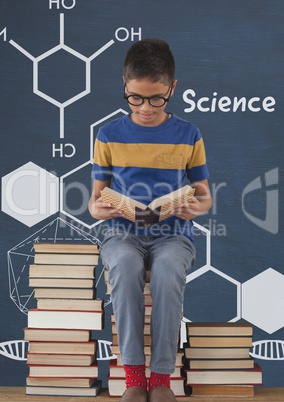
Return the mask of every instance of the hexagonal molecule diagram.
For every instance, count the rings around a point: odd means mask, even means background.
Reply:
[[[33,244],[40,242],[62,243],[67,242],[71,242],[75,244],[85,243],[98,244],[100,245],[100,241],[94,236],[88,233],[81,228],[77,227],[61,218],[56,218],[33,234],[26,239],[22,241],[7,252],[9,285],[9,293],[11,299],[20,311],[26,314],[34,301],[32,297],[34,292],[29,286],[28,279],[29,275],[28,272],[30,264],[33,264],[34,258],[34,249]],[[98,274],[97,279],[96,287],[100,276]]]
[[[53,174],[31,162],[28,163],[2,177],[2,196],[1,203],[2,211],[26,225],[30,227],[38,223],[59,211],[59,179]]]
[[[272,268],[270,268],[242,284],[242,302],[243,306],[242,313],[243,318],[257,326],[270,334],[278,330],[284,326],[284,317],[283,313],[284,309],[284,275],[276,271]]]
[[[64,43],[64,14],[60,13],[60,43],[56,46],[38,57],[34,57],[17,43],[12,40],[8,42],[33,62],[33,92],[37,95],[56,106],[60,109],[60,138],[64,138],[64,115],[65,107],[77,101],[91,92],[91,61],[93,60],[114,43],[114,40],[111,40],[89,57],[84,56]],[[73,66],[66,71],[61,71],[62,81],[61,96],[55,95],[47,84],[43,81],[39,82],[39,73],[44,72],[48,79],[52,82],[55,76],[62,67],[62,60],[65,60],[64,66],[68,61],[68,66]],[[72,74],[75,73],[81,75],[81,80],[78,88],[71,88],[66,83],[68,78],[72,83]],[[68,77],[66,77],[67,72]]]
[[[26,239],[22,241],[7,252],[8,264],[9,288],[10,298],[22,313],[27,314],[29,309],[35,307],[35,300],[33,297],[34,290],[29,287],[28,274],[29,265],[33,263],[34,259],[34,243],[46,241],[56,243],[73,241],[71,242],[75,244],[86,243],[97,244],[100,246],[100,241],[94,236],[66,221],[60,218],[56,218],[33,234]],[[14,340],[0,343],[0,354],[8,358],[15,360],[26,361],[26,356],[28,349],[28,342],[21,340]],[[110,346],[111,342],[102,339],[98,341],[98,349],[97,360],[106,360],[113,359],[117,356],[112,355]],[[103,278],[103,269],[100,274],[96,270],[96,289],[99,283]]]
[[[128,114],[125,110],[120,108],[108,115],[92,124],[90,128],[90,159],[81,165],[68,172],[60,177],[60,212],[89,229],[99,225],[103,221],[95,221],[88,211],[88,204],[90,196],[90,178],[94,155],[94,147],[95,131],[101,124],[105,124],[112,119]]]
[[[284,301],[283,297],[284,291],[284,275],[271,268],[269,268],[242,284],[242,314],[243,318],[270,334],[281,329],[284,325],[284,315],[283,317]],[[284,360],[284,340],[262,340],[254,342],[253,357],[269,360]]]
[[[182,320],[181,333],[181,343],[186,342],[186,322],[194,321],[196,322],[208,321],[208,315],[213,318],[209,319],[216,322],[221,321],[235,322],[241,318],[241,284],[237,281],[226,274],[215,268],[211,264],[211,234],[210,230],[194,222],[194,226],[197,231],[195,236],[197,240],[202,238],[205,243],[203,249],[205,249],[205,264],[191,273],[187,275],[185,294],[186,305],[184,307],[184,316]],[[227,301],[224,307],[224,298]],[[198,249],[203,245],[199,244]]]

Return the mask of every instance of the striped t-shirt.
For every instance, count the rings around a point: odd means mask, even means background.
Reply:
[[[105,180],[112,179],[112,186],[114,190],[133,198],[147,205],[156,198],[178,189],[187,183],[187,178],[190,183],[207,179],[208,175],[204,145],[200,132],[194,125],[180,118],[173,114],[167,121],[158,126],[151,127],[139,125],[131,121],[128,114],[109,123],[100,128],[95,142],[94,159],[92,177],[97,180]],[[191,232],[192,223],[176,217],[171,217],[160,223],[155,224],[152,228],[139,228],[133,223],[123,218],[118,218],[108,221],[109,226],[116,226],[140,234],[160,236],[166,234],[184,234],[193,240]]]

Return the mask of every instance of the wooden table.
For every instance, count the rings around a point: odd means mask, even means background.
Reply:
[[[0,387],[0,401],[13,402],[23,402],[28,401],[41,402],[81,402],[90,400],[98,402],[117,402],[121,398],[110,397],[106,389],[102,389],[100,393],[96,398],[92,397],[76,397],[40,396],[25,395],[25,387]],[[284,402],[284,387],[282,388],[255,388],[255,397],[236,398],[232,397],[228,398],[213,398],[205,397],[207,398],[199,397],[181,397],[176,400],[179,402],[183,402],[192,400],[196,400],[196,402],[220,402],[251,401],[256,402],[260,401],[265,402]]]

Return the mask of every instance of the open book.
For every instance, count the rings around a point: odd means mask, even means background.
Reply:
[[[150,204],[146,205],[111,189],[106,186],[101,192],[102,200],[106,203],[110,203],[113,207],[123,211],[125,218],[133,222],[137,222],[143,225],[150,225],[164,220],[171,216],[170,211],[177,207],[182,203],[190,202],[194,194],[194,189],[188,185],[186,185],[177,190],[155,199]]]

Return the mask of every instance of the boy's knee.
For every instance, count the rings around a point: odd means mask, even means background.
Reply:
[[[143,259],[136,254],[138,253],[130,252],[120,252],[115,255],[113,255],[112,259],[108,263],[107,267],[110,273],[110,277],[114,277],[129,281],[135,280],[135,278],[144,278],[145,274],[145,270],[144,263]]]
[[[152,265],[151,270],[151,274],[150,285],[152,289],[157,286],[160,288],[167,288],[170,283],[172,287],[175,284],[182,286],[186,279],[187,271],[187,265],[179,263],[173,258],[161,258],[158,262]],[[151,286],[151,281],[152,283],[153,286]]]

